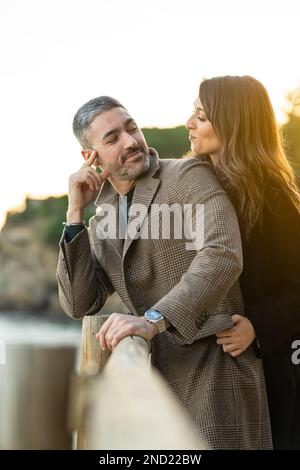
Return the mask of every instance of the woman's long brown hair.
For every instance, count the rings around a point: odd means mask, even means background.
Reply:
[[[274,182],[285,194],[300,213],[300,196],[295,181],[293,172],[284,153],[281,138],[270,99],[266,90],[260,82],[249,76],[224,76],[205,80],[200,84],[199,97],[207,118],[211,123],[221,143],[221,147],[217,157],[212,160],[217,174],[233,196],[240,222],[246,234],[247,238],[255,225],[261,223],[262,218],[265,193],[267,182]]]

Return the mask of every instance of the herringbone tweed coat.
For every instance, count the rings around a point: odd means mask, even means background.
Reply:
[[[272,445],[265,386],[261,360],[256,357],[251,346],[236,359],[223,352],[222,347],[216,344],[215,332],[233,325],[230,315],[243,313],[243,304],[237,280],[242,270],[242,251],[238,224],[235,213],[224,191],[216,179],[208,163],[192,158],[176,160],[158,160],[156,152],[151,151],[151,169],[136,182],[131,211],[136,204],[143,204],[149,211],[151,204],[204,204],[204,245],[198,249],[186,249],[187,238],[176,239],[171,225],[171,239],[164,239],[161,233],[157,239],[127,238],[124,243],[121,239],[101,239],[101,223],[104,203],[118,207],[118,197],[108,181],[104,183],[96,201],[97,213],[90,221],[89,228],[82,231],[69,243],[61,240],[57,275],[61,303],[66,313],[77,319],[98,312],[110,294],[116,290],[130,312],[137,315],[141,315],[152,306],[162,312],[171,324],[170,330],[156,336],[152,341],[152,363],[162,374],[193,419],[198,433],[206,449],[270,449]],[[147,221],[143,216],[136,230],[136,238]],[[137,215],[129,212],[129,224]]]

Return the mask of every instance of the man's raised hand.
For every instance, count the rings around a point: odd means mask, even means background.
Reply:
[[[68,193],[69,205],[67,215],[67,222],[77,222],[83,220],[84,210],[93,199],[95,196],[95,192],[99,191],[102,184],[109,175],[108,171],[105,171],[100,174],[92,167],[97,157],[97,152],[94,150],[78,171],[70,176],[69,181],[69,189]]]

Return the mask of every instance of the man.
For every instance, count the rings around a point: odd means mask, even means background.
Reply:
[[[69,204],[65,231],[61,241],[57,276],[61,303],[66,313],[76,319],[98,312],[112,293],[116,290],[132,315],[113,313],[97,335],[102,348],[114,349],[121,339],[129,335],[139,335],[152,342],[152,364],[158,368],[193,418],[199,433],[208,443],[208,449],[225,448],[258,449],[271,447],[269,420],[261,363],[251,347],[236,360],[227,354],[216,343],[215,332],[234,326],[230,315],[241,313],[243,306],[237,281],[242,269],[242,256],[239,229],[235,213],[224,191],[216,179],[208,163],[192,158],[176,160],[159,160],[156,151],[149,149],[142,133],[126,109],[117,101],[108,97],[100,97],[87,102],[76,113],[73,123],[73,130],[81,145],[85,164],[69,179]],[[158,208],[165,212],[173,205],[192,208],[192,217],[186,217],[185,223],[193,222],[189,230],[178,237],[178,218],[175,212],[169,230],[156,230]],[[198,230],[203,231],[203,243],[191,245],[189,235],[195,227],[194,218],[199,206],[204,208],[204,219]],[[84,210],[100,189],[95,204],[97,208],[96,215],[89,221],[89,229],[84,226]],[[128,223],[124,239],[124,198],[126,194],[125,218]],[[95,168],[98,164],[104,173],[99,174]],[[147,238],[149,223],[153,231]]]

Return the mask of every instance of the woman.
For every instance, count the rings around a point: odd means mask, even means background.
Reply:
[[[245,304],[245,315],[233,315],[234,328],[217,333],[217,342],[230,356],[237,357],[255,340],[258,353],[263,357],[271,420],[274,449],[300,449],[300,366],[292,363],[293,341],[300,338],[300,198],[291,169],[284,154],[271,103],[267,92],[261,83],[249,76],[224,76],[205,80],[201,83],[194,111],[187,123],[191,145],[192,154],[209,160],[221,182],[227,191],[238,215],[242,236],[244,260],[244,267],[240,282]]]

